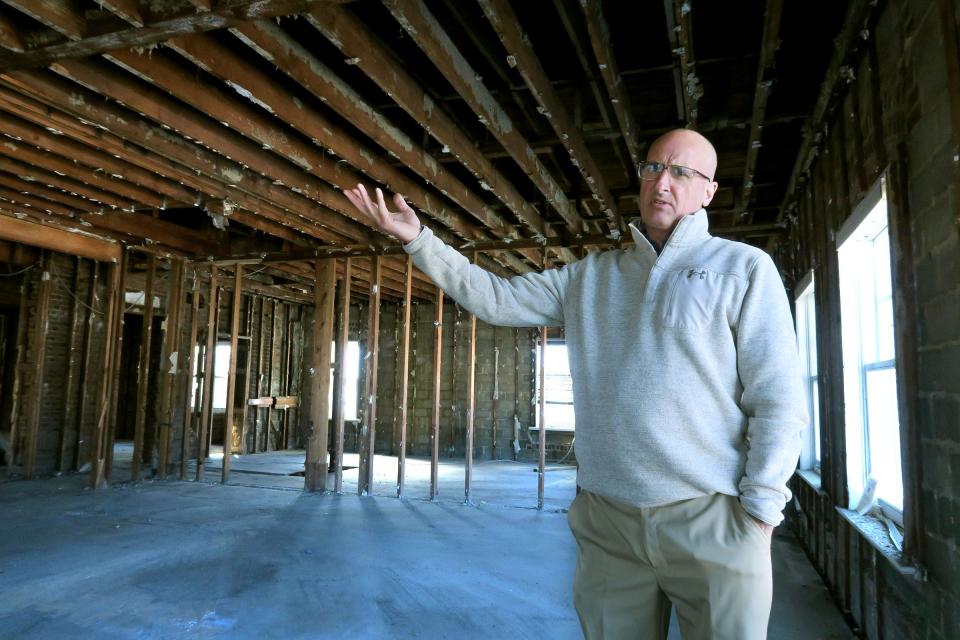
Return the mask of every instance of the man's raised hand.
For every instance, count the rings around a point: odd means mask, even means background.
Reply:
[[[350,202],[365,215],[369,217],[380,230],[397,238],[404,244],[409,243],[419,235],[421,227],[419,219],[413,210],[406,203],[400,194],[395,194],[393,200],[398,211],[391,211],[387,209],[381,189],[376,188],[376,203],[371,199],[363,184],[358,184],[355,188],[343,191]]]

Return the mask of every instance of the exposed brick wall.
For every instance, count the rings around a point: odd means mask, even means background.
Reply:
[[[836,231],[880,174],[890,166],[906,175],[905,207],[911,241],[905,263],[895,266],[915,282],[915,304],[897,319],[913,328],[916,346],[904,357],[916,359],[917,389],[908,391],[908,401],[917,403],[908,418],[917,437],[902,454],[917,469],[916,478],[907,477],[907,501],[911,483],[920,485],[916,501],[907,506],[922,513],[919,536],[910,541],[930,579],[926,583],[903,575],[834,509],[844,495],[843,387],[838,375],[839,349],[821,349],[822,410],[825,470],[823,490],[817,491],[798,476],[792,483],[802,515],[793,517],[794,526],[840,605],[867,638],[956,639],[960,625],[960,554],[957,530],[960,523],[960,235],[960,195],[957,191],[958,150],[952,120],[960,109],[958,88],[949,86],[947,64],[959,64],[945,56],[944,26],[937,2],[908,0],[879,4],[881,12],[860,59],[834,113],[800,200],[799,223],[792,236],[795,260],[785,262],[790,251],[781,253],[781,266],[798,277],[813,267],[817,272],[818,340],[839,345],[834,273],[830,259]],[[945,28],[957,29],[960,3],[953,1],[953,23]]]

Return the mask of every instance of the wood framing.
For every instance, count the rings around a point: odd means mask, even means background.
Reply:
[[[113,439],[114,417],[111,411],[111,404],[115,404],[116,372],[119,368],[122,331],[121,321],[124,303],[123,296],[123,272],[126,266],[126,260],[122,260],[120,264],[112,263],[108,265],[106,278],[107,292],[104,308],[103,338],[101,351],[104,375],[100,376],[94,433],[94,440],[91,447],[91,469],[89,479],[90,486],[95,489],[104,486],[109,477]]]
[[[305,490],[309,492],[325,491],[328,468],[328,453],[329,405],[328,392],[331,380],[330,376],[331,348],[335,319],[335,301],[336,279],[335,263],[331,261],[317,261],[315,266],[316,272],[312,327],[310,381],[311,389],[305,469]]]
[[[371,495],[373,488],[373,471],[375,455],[379,356],[379,334],[381,306],[380,282],[381,274],[381,258],[374,255],[371,259],[371,273],[368,303],[367,355],[365,368],[364,405],[363,417],[360,432],[360,460],[358,476],[358,494],[362,496]]]
[[[31,358],[25,389],[27,399],[24,403],[26,408],[23,438],[24,446],[21,466],[24,478],[33,479],[36,463],[39,433],[40,411],[43,404],[44,364],[46,351],[49,301],[52,287],[51,264],[51,254],[47,251],[42,260],[42,268],[39,280],[36,286],[36,299],[29,337]]]
[[[442,341],[444,293],[438,286],[436,290],[435,305],[435,318],[433,388],[432,419],[430,443],[431,447],[430,484],[430,500],[436,500],[438,495],[438,469],[440,425],[441,379],[442,355]]]
[[[230,468],[235,431],[234,423],[238,350],[238,344],[242,294],[243,265],[237,264],[234,268],[234,285],[232,293],[230,340],[230,356],[228,374],[226,400],[226,413],[224,427],[224,437],[221,482],[225,483],[229,480]]]
[[[345,405],[346,357],[349,340],[351,286],[352,270],[351,258],[344,259],[343,276],[340,282],[339,315],[339,329],[337,337],[337,352],[339,356],[335,369],[336,379],[335,385],[334,412],[335,445],[333,465],[335,470],[334,491],[338,494],[342,492],[343,457],[344,453]]]
[[[400,357],[401,361],[400,367],[401,385],[399,403],[399,432],[398,463],[397,498],[403,498],[405,486],[405,472],[407,439],[409,368],[409,360],[411,325],[412,285],[412,279],[414,267],[412,257],[408,255],[407,261],[405,294],[403,304],[403,334]]]
[[[540,346],[537,387],[538,391],[538,462],[537,471],[538,475],[537,486],[537,509],[542,511],[544,503],[545,482],[546,423],[545,418],[545,357],[548,340],[548,328],[544,326],[539,329]]]
[[[209,290],[206,302],[207,311],[206,344],[204,351],[204,360],[202,376],[202,397],[200,421],[198,432],[197,449],[196,480],[201,482],[204,478],[205,462],[207,454],[208,438],[208,432],[212,415],[215,355],[217,340],[217,311],[219,300],[217,285],[218,275],[218,268],[214,265],[210,265]]]
[[[168,471],[175,409],[175,398],[176,382],[182,356],[179,350],[180,338],[180,323],[182,312],[183,284],[185,272],[185,262],[181,260],[171,260],[169,276],[170,280],[165,307],[166,314],[163,326],[163,338],[160,363],[158,374],[159,406],[157,416],[157,457],[158,463],[157,476],[162,479],[166,477]]]
[[[83,260],[77,257],[73,262],[72,301],[68,324],[67,347],[66,379],[64,384],[65,396],[59,439],[57,458],[57,470],[61,473],[65,472],[69,467],[68,461],[69,451],[79,446],[79,435],[76,414],[77,405],[76,401],[77,391],[76,375],[78,348],[78,327],[80,315],[80,302],[79,295]]]
[[[44,249],[61,252],[102,262],[118,262],[121,252],[120,245],[98,238],[70,232],[44,224],[18,219],[12,216],[0,216],[0,239],[25,244]]]
[[[179,472],[179,480],[186,480],[188,470],[189,448],[196,408],[200,405],[198,396],[201,386],[197,385],[198,394],[193,394],[193,385],[197,378],[195,371],[195,353],[198,349],[199,311],[200,294],[196,269],[191,267],[192,285],[190,296],[191,300],[190,329],[184,357],[184,385],[182,389],[183,405],[183,417]]]
[[[467,357],[467,419],[465,439],[465,471],[464,486],[465,504],[472,504],[472,479],[476,414],[476,374],[477,356],[476,351],[477,319],[475,314],[469,313],[469,341]],[[477,254],[474,252],[472,261],[476,263]]]
[[[136,416],[132,459],[131,464],[131,482],[139,482],[141,478],[141,466],[145,453],[148,402],[147,401],[152,378],[151,373],[151,350],[153,333],[154,293],[154,286],[156,267],[156,257],[150,253],[147,257],[146,268],[146,283],[144,291],[143,312],[143,321],[137,371]]]

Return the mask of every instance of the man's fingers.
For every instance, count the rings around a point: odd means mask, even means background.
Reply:
[[[404,212],[412,212],[412,210],[406,202],[402,195],[398,193],[395,193],[393,198],[395,205],[399,211]]]

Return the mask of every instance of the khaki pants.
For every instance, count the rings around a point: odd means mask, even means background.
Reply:
[[[574,601],[586,639],[666,639],[671,605],[675,605],[683,640],[763,640],[766,636],[772,598],[772,574],[769,539],[735,497],[719,494],[648,508],[638,508],[582,490],[569,509],[568,520],[580,550],[574,584]]]

